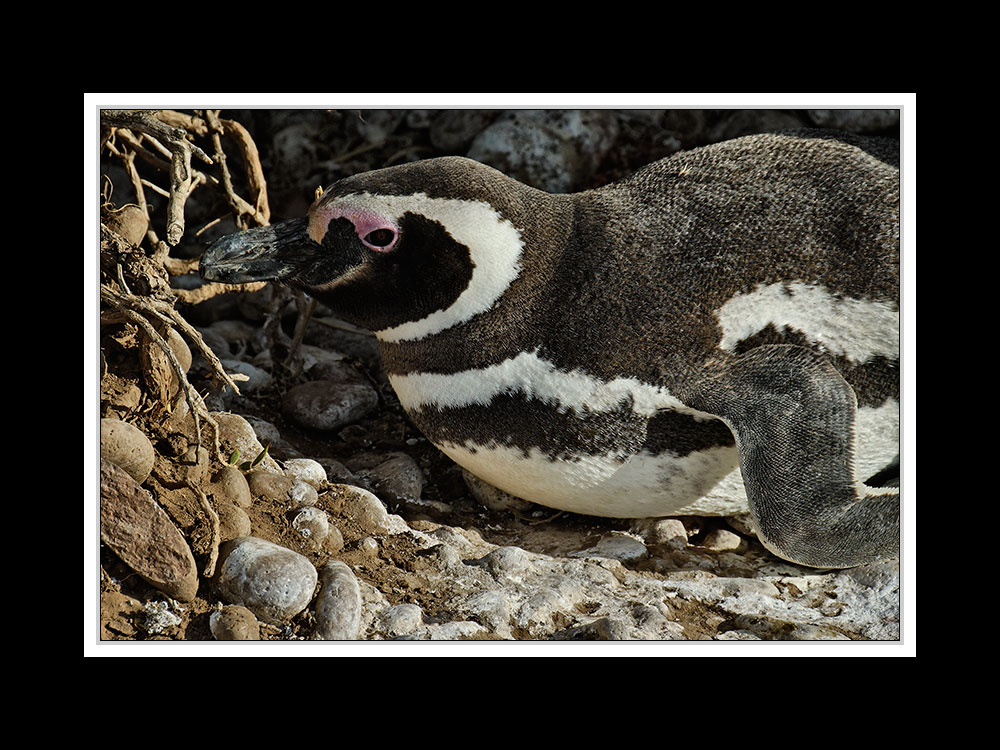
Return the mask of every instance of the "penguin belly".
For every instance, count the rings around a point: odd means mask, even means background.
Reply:
[[[457,463],[484,481],[514,496],[556,509],[587,515],[622,518],[638,518],[677,515],[732,515],[747,512],[747,504],[737,466],[738,458],[735,447],[719,447],[682,456],[641,452],[623,459],[610,455],[573,455],[551,458],[536,448],[526,451],[511,446],[437,443],[437,447]],[[711,491],[729,477],[729,491],[716,494]]]
[[[413,422],[438,449],[478,478],[516,497],[560,510],[605,517],[636,518],[684,514],[729,516],[748,510],[738,467],[738,453],[729,430],[719,420],[687,410],[665,390],[628,377],[603,382],[577,371],[560,371],[535,353],[525,353],[494,366],[451,374],[389,374],[390,383]]]

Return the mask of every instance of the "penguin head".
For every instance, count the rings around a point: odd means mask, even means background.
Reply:
[[[327,189],[313,204],[305,217],[228,235],[213,243],[200,262],[201,276],[207,280],[234,283],[273,280],[296,286],[330,307],[341,318],[390,338],[410,338],[443,329],[490,307],[518,274],[524,245],[518,217],[528,188],[489,167],[461,157],[442,157],[350,176]]]

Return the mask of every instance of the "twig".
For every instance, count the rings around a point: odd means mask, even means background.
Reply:
[[[368,330],[357,327],[340,320],[329,318],[314,318],[310,321],[332,328],[352,333],[363,336],[371,337],[375,337],[374,333]]]
[[[309,321],[311,319],[317,303],[315,299],[311,297],[307,297],[301,292],[296,290],[296,304],[299,314],[288,353],[287,360],[294,363],[297,350],[300,345]],[[295,367],[295,375],[299,375],[298,371],[299,367]]]
[[[219,119],[224,134],[234,140],[239,148],[247,171],[247,178],[251,189],[255,192],[254,205],[258,222],[265,226],[269,223],[270,213],[267,191],[267,186],[259,156],[258,150],[248,131],[239,123],[226,119]]]
[[[214,150],[215,161],[220,171],[222,187],[233,210],[236,215],[237,225],[240,229],[248,228],[241,219],[245,215],[250,215],[256,217],[256,209],[239,196],[234,190],[230,173],[228,169],[226,156],[222,146],[221,137],[223,128],[219,121],[217,110],[206,110],[206,118],[211,131],[211,138]]]
[[[184,259],[169,257],[163,258],[163,264],[167,271],[172,276],[183,276],[198,270],[198,259]],[[180,290],[174,290],[175,292]]]
[[[209,229],[222,221],[224,217],[217,217],[205,225],[200,229],[195,232],[195,237],[199,237],[203,233]]]
[[[251,282],[243,284],[210,283],[192,290],[177,289],[173,290],[179,301],[188,304],[196,305],[221,294],[237,292],[253,292],[265,288],[268,282]]]
[[[213,577],[218,558],[220,541],[220,523],[218,515],[205,493],[188,479],[186,483],[187,487],[194,492],[198,499],[202,509],[209,518],[210,532],[210,547],[208,560],[202,572],[203,577]]]

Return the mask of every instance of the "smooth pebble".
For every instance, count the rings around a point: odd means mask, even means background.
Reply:
[[[155,452],[149,439],[143,432],[133,425],[120,420],[104,418],[100,423],[100,442],[101,456],[123,469],[139,484],[143,483],[149,476],[154,466]]]
[[[317,597],[315,608],[317,626],[311,637],[315,640],[356,640],[359,635],[361,616],[361,596],[359,584],[351,568],[341,561],[332,561],[322,567],[320,575],[320,591]]]
[[[313,596],[318,576],[317,570],[307,558],[291,550],[260,538],[245,536],[224,544],[220,550],[217,583],[220,594],[228,603],[245,605],[260,618],[271,623],[277,623],[290,619],[307,607]]]
[[[221,641],[237,641],[260,640],[260,628],[258,620],[250,610],[240,605],[226,605],[221,610],[213,612],[209,619],[210,629],[214,638]]]

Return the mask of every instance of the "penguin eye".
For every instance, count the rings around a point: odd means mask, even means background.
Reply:
[[[386,249],[393,243],[396,237],[396,233],[391,228],[379,228],[370,232],[364,236],[363,241],[365,244],[376,249]]]

